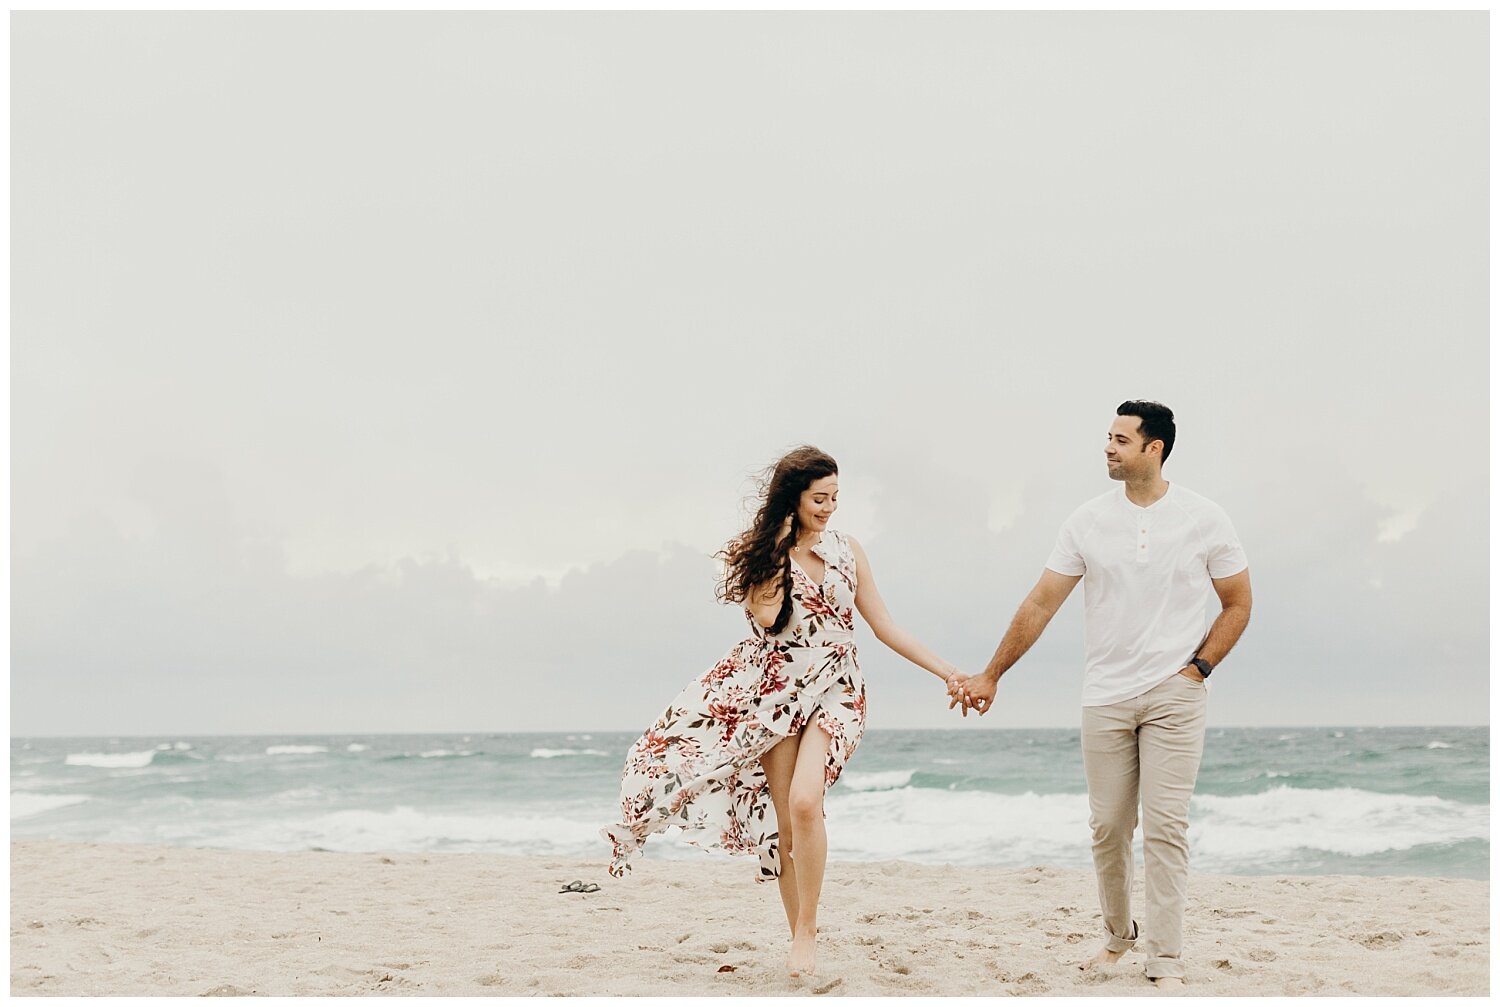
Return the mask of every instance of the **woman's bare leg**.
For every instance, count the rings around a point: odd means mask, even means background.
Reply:
[[[759,759],[766,777],[777,822],[781,872],[777,882],[790,928],[794,934],[798,911],[798,893],[795,868],[792,858],[793,834],[789,797],[799,746],[799,736],[792,735],[779,742]]]
[[[814,721],[804,728],[801,744],[798,748],[788,801],[797,858],[796,886],[798,911],[793,926],[793,940],[789,966],[790,975],[812,974],[815,966],[818,906],[827,858],[827,837],[823,811],[825,784],[825,762],[832,738]]]

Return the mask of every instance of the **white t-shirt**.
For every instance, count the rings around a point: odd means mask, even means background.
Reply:
[[[1128,500],[1123,485],[1083,504],[1064,523],[1046,567],[1061,574],[1084,577],[1086,660],[1082,702],[1084,706],[1110,705],[1143,694],[1183,668],[1207,636],[1210,601],[1217,599],[1210,580],[1230,576],[1247,568],[1247,560],[1228,516],[1217,504],[1173,482],[1164,495],[1149,507],[1139,507]]]

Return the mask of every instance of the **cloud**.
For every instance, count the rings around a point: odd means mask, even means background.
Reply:
[[[219,474],[207,462],[156,460],[138,470],[132,484],[152,530],[130,537],[100,515],[74,522],[68,535],[16,555],[14,572],[12,718],[18,734],[634,729],[646,726],[677,691],[747,632],[741,613],[713,601],[714,562],[704,553],[673,542],[572,569],[553,587],[539,580],[516,587],[481,577],[458,555],[414,557],[344,573],[292,574],[276,541],[247,531]],[[1222,723],[1474,722],[1486,709],[1487,587],[1483,483],[1456,484],[1399,543],[1377,541],[1384,515],[1353,481],[1312,466],[1262,475],[1261,493],[1224,499],[1250,554],[1257,601],[1250,632],[1215,680],[1215,719]],[[1058,524],[1083,498],[1113,486],[1098,477],[1083,495],[1070,475],[1022,481],[1020,513],[1003,532],[990,530],[987,479],[913,452],[885,457],[864,474],[877,531],[862,535],[880,590],[898,622],[942,655],[971,671],[983,666],[1046,558]],[[1002,685],[1000,708],[984,725],[1068,725],[1075,721],[1082,667],[1082,589]],[[862,626],[861,659],[870,689],[871,727],[961,726],[942,701],[942,684],[882,647]]]

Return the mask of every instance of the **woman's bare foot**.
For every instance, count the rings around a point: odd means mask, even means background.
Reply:
[[[814,975],[816,951],[816,929],[802,931],[794,934],[788,964],[790,977],[809,976]]]
[[[1125,951],[1111,951],[1106,948],[1102,948],[1093,958],[1078,964],[1077,968],[1083,971],[1088,971],[1098,966],[1114,964],[1124,955]]]

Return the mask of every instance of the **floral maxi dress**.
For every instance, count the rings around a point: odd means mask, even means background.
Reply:
[[[675,825],[693,845],[759,855],[758,882],[776,879],[781,871],[776,817],[759,757],[787,737],[814,722],[832,738],[825,765],[825,790],[835,783],[862,736],[865,720],[865,687],[853,640],[853,603],[857,586],[855,560],[846,535],[829,529],[811,549],[826,565],[821,585],[816,583],[792,561],[792,612],[786,628],[774,637],[746,611],[753,634],[733,647],[717,664],[688,685],[627,753],[621,788],[621,821],[599,833],[614,846],[608,873],[622,878],[649,835]]]

